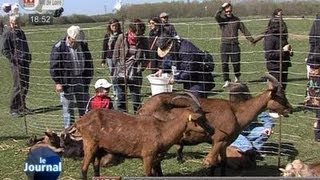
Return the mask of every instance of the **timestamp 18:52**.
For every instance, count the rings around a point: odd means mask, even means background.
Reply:
[[[53,23],[53,16],[50,14],[29,14],[29,22],[34,25],[49,25]]]

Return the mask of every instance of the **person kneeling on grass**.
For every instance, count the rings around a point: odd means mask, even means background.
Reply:
[[[113,109],[113,106],[111,98],[108,95],[110,88],[113,85],[110,83],[105,79],[98,79],[95,84],[95,95],[89,99],[86,109],[86,113],[87,113],[91,110],[96,109],[104,109],[108,110],[109,109]]]

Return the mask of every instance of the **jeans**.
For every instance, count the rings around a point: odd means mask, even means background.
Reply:
[[[115,67],[111,58],[107,58],[106,60],[110,74],[111,83],[114,84],[114,78],[112,77],[114,73]],[[117,89],[115,85],[113,85],[113,95],[114,95],[116,96],[115,99],[117,99],[117,96],[118,92],[117,94]]]
[[[114,65],[112,59],[111,58],[107,58],[106,60],[110,75],[112,76],[113,74],[114,69]]]
[[[65,93],[63,92],[61,92],[60,95],[60,100],[62,107],[62,112],[64,124],[64,128],[68,128],[73,122],[74,124],[74,118],[75,120],[74,113],[74,101],[72,100],[67,100],[69,99],[65,97]]]
[[[88,85],[78,84],[70,86],[64,87],[65,91],[60,93],[60,101],[62,105],[63,119],[64,123],[64,127],[67,128],[72,125],[75,121],[75,107],[77,106],[79,114],[80,117],[84,115],[85,114],[86,106],[89,100]]]
[[[252,129],[249,134],[245,136],[246,135],[240,134],[238,137],[230,146],[236,147],[237,148],[243,152],[246,152],[250,150],[260,151],[268,139],[268,137],[267,135],[263,133],[265,129],[265,127],[257,127],[253,129]]]

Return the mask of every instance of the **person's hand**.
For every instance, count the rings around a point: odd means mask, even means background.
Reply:
[[[272,129],[268,128],[264,130],[264,133],[268,136],[269,136],[273,133]]]
[[[289,44],[288,44],[283,47],[283,51],[291,51],[292,49],[291,45]]]
[[[60,84],[55,84],[55,90],[58,94],[59,93],[63,92],[63,86]]]
[[[174,84],[175,83],[174,78],[174,76],[171,76],[169,80],[169,84]]]
[[[161,68],[160,70],[157,71],[154,75],[158,77],[161,77],[163,72]]]
[[[258,41],[255,39],[254,38],[251,42],[251,44],[255,46]]]

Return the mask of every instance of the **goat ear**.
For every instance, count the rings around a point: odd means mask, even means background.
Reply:
[[[286,170],[282,168],[279,168],[280,171],[284,173]]]
[[[44,132],[46,136],[51,137],[52,137],[52,133],[48,132]]]

